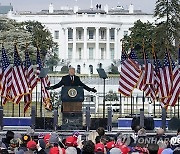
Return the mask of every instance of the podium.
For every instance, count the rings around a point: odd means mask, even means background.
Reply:
[[[69,130],[82,129],[82,124],[83,120],[82,115],[82,103],[84,100],[84,91],[83,87],[77,86],[64,86],[61,91],[62,109],[62,124],[61,129]]]

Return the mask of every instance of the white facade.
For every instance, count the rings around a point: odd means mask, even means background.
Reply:
[[[49,10],[45,10],[38,13],[17,13],[9,12],[7,16],[12,19],[14,19],[19,22],[26,21],[39,21],[49,29],[52,34],[54,41],[58,43],[58,49],[55,49],[58,55],[62,62],[68,62],[80,72],[78,73],[84,74],[97,73],[96,69],[101,64],[103,68],[107,69],[111,64],[115,60],[119,60],[121,56],[122,44],[121,40],[124,35],[128,35],[130,33],[129,28],[133,26],[134,22],[140,19],[143,22],[156,22],[152,14],[145,14],[140,11],[134,10],[132,5],[130,5],[129,10],[124,10],[119,8],[112,10],[105,6],[103,10],[80,10],[76,5],[73,10],[71,9],[63,8],[63,10],[54,10],[53,5],[54,4],[50,4]]]

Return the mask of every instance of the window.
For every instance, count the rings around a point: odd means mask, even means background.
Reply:
[[[78,49],[79,56],[79,60],[83,59],[82,58],[82,55],[81,48]]]
[[[73,39],[73,30],[72,29],[68,29],[68,38],[69,40]]]
[[[81,40],[82,38],[82,31],[79,30],[78,33],[78,39]]]
[[[72,48],[68,48],[68,59],[72,59]]]
[[[90,74],[93,74],[93,67],[94,66],[90,65],[89,64]]]
[[[57,31],[54,31],[54,37],[55,39],[59,39],[59,31],[55,30]]]
[[[115,36],[114,35],[114,29],[110,29],[110,39],[113,40],[114,40]]]
[[[124,36],[127,36],[128,35],[128,31],[124,31]]]
[[[94,39],[94,30],[89,30],[89,39]]]
[[[103,48],[101,48],[101,59],[104,59],[105,57],[105,49]]]
[[[114,48],[110,48],[111,59],[113,60],[114,58]]]
[[[77,65],[77,73],[80,74],[81,72],[81,66],[79,65]]]
[[[105,39],[105,30],[101,30],[100,33],[100,37],[101,39]]]
[[[93,57],[93,48],[89,48],[89,59],[91,59],[92,61]]]

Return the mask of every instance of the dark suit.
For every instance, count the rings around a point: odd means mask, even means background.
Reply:
[[[89,91],[92,91],[92,89],[84,84],[85,83],[82,83],[79,77],[75,75],[72,77],[69,75],[65,75],[67,76],[63,76],[61,80],[58,84],[56,84],[53,86],[51,86],[51,89],[54,89],[58,88],[62,86],[82,86],[85,90]]]

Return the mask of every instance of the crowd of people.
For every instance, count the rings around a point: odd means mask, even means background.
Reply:
[[[146,130],[138,126],[137,125],[134,131],[134,134],[127,134],[125,135],[119,132],[115,135],[106,134],[105,130],[101,127],[94,131],[90,132],[88,136],[83,140],[82,134],[78,132],[74,132],[72,135],[64,137],[60,136],[55,132],[44,134],[43,133],[36,135],[32,133],[22,134],[15,133],[11,131],[7,131],[5,138],[1,138],[0,143],[0,154],[60,154],[180,154],[180,129],[177,130],[177,136],[167,136],[162,128],[161,128],[156,131],[156,135],[150,136],[146,134]]]

